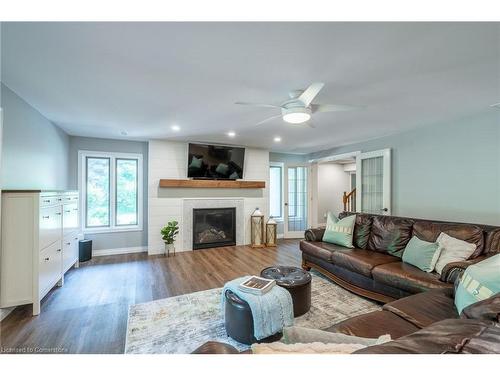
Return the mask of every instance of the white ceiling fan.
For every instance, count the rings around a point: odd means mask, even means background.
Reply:
[[[281,114],[273,116],[257,123],[257,126],[277,118],[282,117],[284,121],[293,124],[301,124],[306,123],[309,127],[314,127],[310,121],[309,121],[314,113],[319,112],[330,112],[349,111],[361,108],[360,107],[344,105],[330,104],[312,104],[312,102],[324,86],[324,83],[319,82],[317,83],[312,83],[306,90],[296,90],[289,93],[290,98],[279,105],[273,104],[242,102],[237,102],[234,104],[278,108],[281,110]]]

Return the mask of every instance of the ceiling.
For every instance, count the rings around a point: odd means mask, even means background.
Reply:
[[[49,119],[72,135],[125,139],[168,139],[215,142],[267,148],[280,152],[306,153],[403,131],[460,117],[492,110],[489,105],[500,101],[500,23],[2,23],[2,80],[5,84]],[[327,84],[316,99],[316,103],[359,105],[365,109],[351,112],[313,114],[314,129],[285,123],[280,119],[258,126],[257,122],[278,113],[276,109],[239,106],[234,101],[283,102],[291,90],[304,88],[317,81]],[[229,130],[237,133],[233,139],[226,136]],[[178,125],[181,131],[173,132],[171,125]],[[277,135],[283,140],[279,143],[272,141]]]

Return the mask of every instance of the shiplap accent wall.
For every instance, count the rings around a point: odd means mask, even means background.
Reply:
[[[246,148],[244,172],[244,180],[262,180],[266,182],[266,189],[197,189],[189,188],[167,189],[159,188],[159,180],[163,178],[182,179],[187,177],[188,144],[183,142],[163,141],[151,140],[149,144],[148,163],[148,215],[149,219],[148,232],[148,251],[150,255],[163,253],[164,247],[160,234],[160,230],[168,221],[175,220],[179,221],[180,231],[175,243],[176,251],[191,251],[183,248],[183,203],[185,198],[242,198],[244,202],[245,232],[245,244],[250,243],[250,216],[256,207],[260,208],[267,220],[269,201],[268,187],[269,179],[269,151],[260,149]]]

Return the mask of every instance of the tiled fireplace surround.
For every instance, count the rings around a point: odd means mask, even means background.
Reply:
[[[244,180],[255,181],[266,181],[266,189],[221,189],[159,188],[159,180],[163,178],[178,179],[184,179],[187,175],[187,142],[159,141],[149,141],[148,165],[148,251],[150,255],[163,253],[164,247],[160,234],[160,229],[170,221],[175,220],[179,222],[180,232],[175,242],[176,252],[187,251],[192,251],[193,208],[209,208],[236,207],[236,245],[250,244],[250,216],[257,206],[267,217],[268,207],[269,159],[269,151],[260,149],[246,148],[244,172]]]

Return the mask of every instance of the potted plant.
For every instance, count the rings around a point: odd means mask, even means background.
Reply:
[[[165,253],[166,253],[168,257],[171,250],[172,250],[174,255],[175,255],[175,249],[174,242],[175,238],[179,231],[178,222],[176,221],[171,221],[165,226],[161,229],[162,240],[165,242]]]

